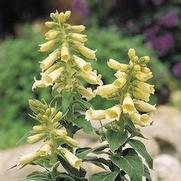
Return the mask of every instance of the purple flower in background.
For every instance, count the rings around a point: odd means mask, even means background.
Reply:
[[[167,32],[165,32],[159,35],[154,35],[150,37],[147,39],[151,44],[154,49],[158,51],[158,53],[162,56],[166,55],[171,49],[173,49],[175,41],[174,42],[174,38],[172,34],[173,33]]]
[[[181,62],[177,63],[173,66],[173,70],[172,68],[174,74],[179,77],[181,78]]]
[[[158,24],[163,25],[168,27],[172,27],[177,25],[178,21],[178,19],[179,19],[176,11],[174,10],[170,10],[169,12],[162,16],[158,19]]]
[[[159,6],[165,1],[163,0],[151,0],[154,5]]]
[[[148,39],[149,39],[154,36],[158,33],[160,29],[158,25],[157,27],[156,25],[152,27],[150,27],[144,30],[145,38]]]
[[[89,8],[87,4],[86,0],[73,0],[73,4],[72,5],[73,11],[74,11],[78,12],[81,16],[81,17],[85,18],[85,22],[86,21],[88,16],[89,16]]]

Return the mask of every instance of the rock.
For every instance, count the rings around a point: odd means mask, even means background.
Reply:
[[[154,160],[154,169],[156,173],[155,175],[159,181],[180,181],[181,179],[181,165],[179,161],[174,157],[170,155],[165,154],[161,154],[161,155],[156,156]],[[152,180],[155,181],[157,180]],[[156,179],[155,177],[154,179]]]
[[[157,155],[160,153],[160,149],[158,144],[154,139],[150,139],[146,140],[147,139],[141,139],[141,140],[145,145],[147,150],[152,157],[156,156]]]
[[[33,152],[33,151],[37,150],[37,148],[41,145],[39,144],[36,144],[32,145],[26,145],[11,149],[3,151],[0,151],[0,180],[3,181],[19,181],[17,180],[22,179],[28,174],[26,173],[30,173],[38,169],[39,171],[40,169],[39,167],[31,166],[27,166],[21,169],[17,168],[15,168],[9,169],[12,167],[16,165],[18,160],[19,156],[29,153]]]
[[[181,144],[177,144],[180,142],[181,134],[181,119],[180,121],[181,116],[181,112],[178,110],[174,108],[167,106],[160,106],[153,116],[154,123],[152,124],[154,125],[144,128],[141,129],[143,133],[146,137],[150,138],[150,140],[154,139],[158,144],[160,148],[161,153],[168,153],[173,155],[180,159],[181,159]]]

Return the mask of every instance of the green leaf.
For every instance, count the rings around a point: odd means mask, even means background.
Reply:
[[[65,173],[60,173],[56,178],[55,180],[57,181],[61,181],[63,177],[63,181],[65,178],[65,181],[77,181],[74,179],[69,175]]]
[[[98,146],[94,148],[91,148],[87,147],[89,148],[85,148],[81,149],[83,148],[78,148],[76,151],[76,156],[82,159],[86,157],[87,155],[88,154],[92,152],[100,151],[101,150],[105,150],[103,149],[107,148],[108,145],[100,145],[102,146]]]
[[[61,164],[64,168],[73,178],[79,179],[82,178],[80,179],[84,178],[85,174],[86,176],[86,171],[82,168],[79,169],[79,170],[73,167],[63,158],[59,156],[58,157],[58,158],[61,163]]]
[[[50,179],[47,174],[47,172],[42,172],[36,171],[34,172],[33,172],[26,177],[27,180],[36,181],[46,181],[50,180]]]
[[[111,161],[104,158],[99,158],[95,156],[88,156],[84,158],[84,161],[87,162],[91,162],[91,163],[96,165],[104,169],[105,169],[104,165],[105,165],[110,168],[112,165]]]
[[[143,138],[145,138],[141,133],[139,129],[134,126],[133,122],[129,119],[124,119],[125,123],[125,125],[126,129],[130,132],[132,136],[137,136]]]
[[[141,181],[144,174],[143,164],[142,160],[134,150],[129,148],[128,150],[127,148],[125,152],[127,152],[126,155],[120,156],[122,157],[111,156],[110,158],[113,163],[129,175],[131,181]]]
[[[146,179],[146,181],[152,181],[150,174],[149,168],[145,165],[144,166],[144,176]]]
[[[72,120],[75,124],[77,126],[80,128],[82,128],[84,132],[88,134],[94,131],[93,130],[91,123],[90,122],[90,121],[85,120],[85,117],[83,116],[79,116],[77,119],[73,120]]]
[[[71,92],[64,92],[66,91],[62,92],[62,111],[65,112],[66,112],[66,111],[72,102],[73,100],[73,93]]]
[[[90,179],[90,181],[115,181],[116,178],[118,174],[118,172],[114,171],[116,172],[101,172],[93,175]]]
[[[128,143],[144,158],[150,168],[153,168],[153,161],[151,157],[147,151],[145,146],[141,141],[133,139],[130,139]]]
[[[108,130],[106,133],[106,138],[109,144],[111,150],[114,151],[116,150],[125,143],[128,137],[128,135],[127,131],[119,132],[117,132],[112,130]]]

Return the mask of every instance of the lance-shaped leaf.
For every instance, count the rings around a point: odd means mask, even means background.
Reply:
[[[141,181],[144,174],[144,169],[142,160],[138,155],[133,149],[128,148],[127,150],[126,148],[126,154],[120,157],[115,156],[111,156],[110,158],[112,162],[122,170],[128,174],[130,178],[131,181]]]
[[[150,168],[153,168],[153,161],[151,157],[147,151],[145,146],[141,141],[133,139],[130,139],[128,143],[144,158]]]
[[[112,130],[108,130],[106,134],[106,138],[109,144],[110,148],[113,152],[116,150],[125,143],[128,137],[128,135],[127,131],[123,131],[121,132],[117,131],[117,132]]]
[[[90,179],[90,181],[115,181],[116,177],[117,177],[118,173],[117,171],[113,172],[101,172],[93,175]]]

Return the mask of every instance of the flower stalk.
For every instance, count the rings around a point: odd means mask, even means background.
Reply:
[[[41,141],[42,144],[39,149],[20,158],[19,165],[24,166],[31,164],[36,164],[44,167],[46,171],[40,176],[36,171],[26,178],[31,179],[32,175],[39,180],[43,174],[49,179],[54,180],[70,179],[71,180],[88,180],[86,173],[82,167],[82,162],[90,162],[103,168],[108,167],[109,171],[105,170],[107,177],[103,173],[98,173],[99,180],[103,180],[114,177],[114,180],[124,180],[126,173],[132,181],[136,178],[140,181],[145,176],[143,168],[147,168],[138,154],[140,154],[135,145],[138,145],[143,149],[141,153],[147,153],[141,157],[151,160],[151,159],[140,141],[132,138],[137,137],[143,137],[138,127],[151,125],[152,121],[150,113],[156,110],[155,106],[148,103],[151,94],[154,94],[154,86],[146,82],[152,77],[152,71],[146,66],[150,60],[149,56],[138,57],[135,50],[132,47],[128,52],[129,64],[123,64],[113,59],[109,59],[107,66],[115,71],[115,79],[112,83],[104,84],[101,76],[97,71],[92,68],[90,60],[97,60],[96,55],[96,50],[89,49],[85,44],[88,40],[87,34],[83,34],[86,26],[80,25],[72,25],[67,22],[71,15],[70,10],[64,13],[55,12],[50,14],[51,21],[44,23],[49,30],[45,34],[45,43],[40,44],[40,52],[50,52],[46,59],[40,62],[40,80],[35,79],[32,88],[33,91],[44,88],[50,87],[52,92],[52,101],[49,103],[33,99],[29,101],[29,106],[32,111],[31,117],[37,121],[37,124],[33,126],[31,134],[27,139],[28,143],[33,144]],[[83,148],[79,147],[79,143],[74,137],[75,133],[81,129],[85,132],[95,132],[105,144],[92,148],[87,147]],[[110,101],[114,100],[116,102],[112,107],[104,109],[96,109],[88,102],[98,95],[105,100]],[[129,171],[128,167],[132,164],[135,159],[140,172]],[[60,164],[68,172],[61,172],[57,169]],[[93,124],[99,120],[100,127],[94,127]],[[129,162],[128,166],[123,167],[125,158]],[[91,85],[97,86],[95,90],[92,90]],[[102,154],[109,155],[106,160]],[[93,180],[98,177],[93,175],[91,178]],[[152,163],[148,162],[149,167],[152,168]],[[128,143],[130,147],[125,147]],[[91,153],[95,154],[92,157]],[[128,159],[133,158],[133,160]]]

